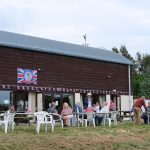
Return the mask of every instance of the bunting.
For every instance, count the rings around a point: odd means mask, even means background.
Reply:
[[[93,94],[108,94],[112,95],[110,94],[117,95],[129,95],[129,92],[123,91],[111,91],[91,90],[93,89],[89,90],[85,89],[69,88],[65,88],[57,87],[58,88],[52,87],[43,87],[37,86],[39,87],[33,86],[28,86],[22,85],[24,86],[18,85],[4,85],[0,84],[0,89],[5,90],[13,90],[11,91],[15,90],[15,91],[17,90],[22,91],[20,90],[25,91],[29,91],[44,92],[44,91],[47,92],[55,92],[70,93],[86,93],[91,92]]]

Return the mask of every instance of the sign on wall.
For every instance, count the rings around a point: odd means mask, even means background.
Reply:
[[[17,83],[22,84],[37,84],[37,70],[27,69],[17,68]]]

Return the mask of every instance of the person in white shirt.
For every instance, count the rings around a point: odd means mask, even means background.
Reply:
[[[108,113],[109,111],[109,107],[107,106],[107,102],[103,102],[102,107],[103,108],[99,111],[96,112],[104,113]]]
[[[101,110],[97,110],[96,113],[109,113],[109,107],[107,106],[107,102],[103,102],[102,107],[102,109]],[[105,114],[97,114],[95,117],[95,123],[96,125],[100,125],[102,121],[105,116]]]

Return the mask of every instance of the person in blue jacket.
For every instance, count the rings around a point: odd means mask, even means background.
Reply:
[[[82,113],[83,112],[81,104],[79,102],[75,104],[75,112],[78,113]]]
[[[84,101],[84,110],[91,109],[89,108],[93,109],[93,100],[91,96],[93,95],[91,93],[87,93],[87,95]]]

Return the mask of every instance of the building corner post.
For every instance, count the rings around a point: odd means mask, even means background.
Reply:
[[[128,67],[128,78],[129,90],[128,88],[129,92],[129,108],[131,111],[131,68],[129,64]]]

